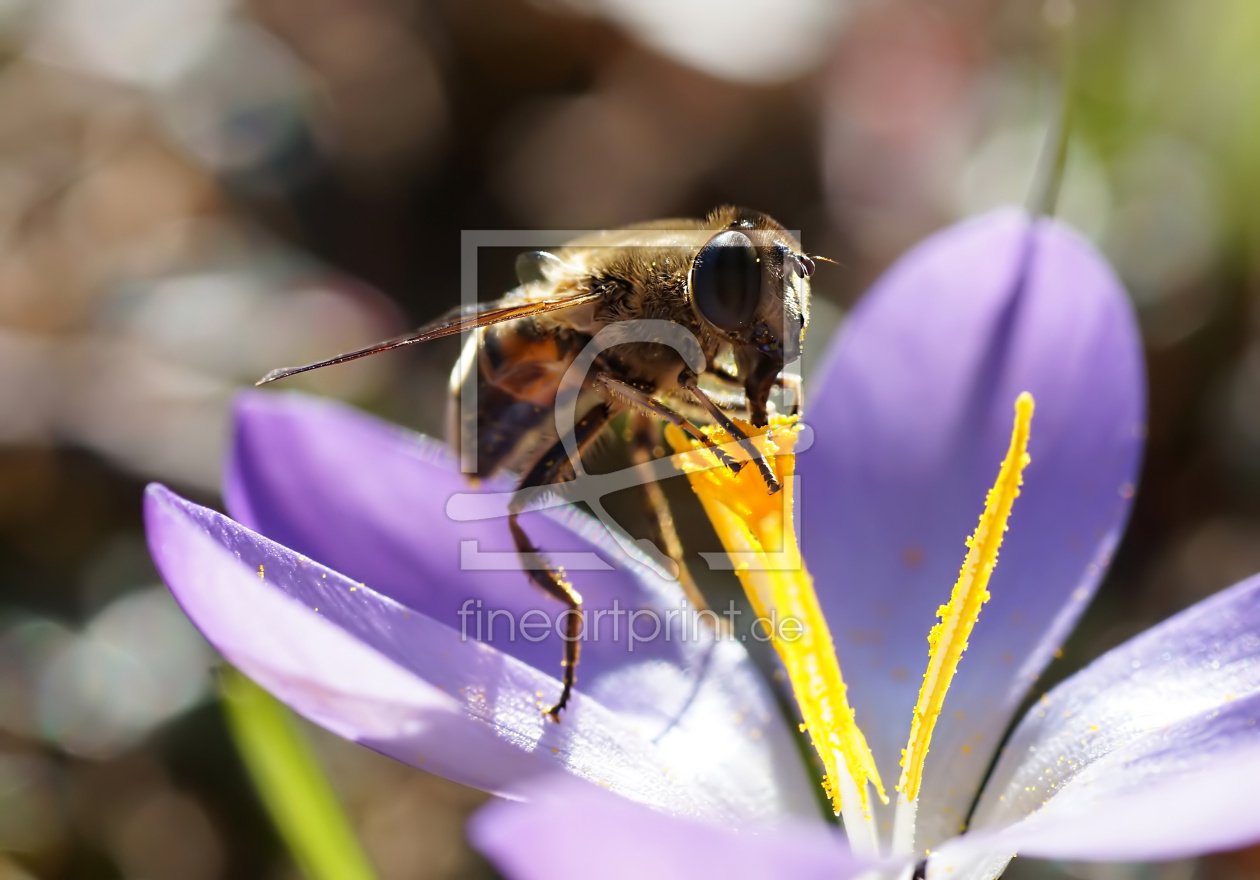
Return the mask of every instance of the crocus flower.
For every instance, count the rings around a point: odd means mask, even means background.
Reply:
[[[835,344],[807,403],[815,444],[800,456],[800,540],[848,687],[848,696],[880,777],[895,780],[937,606],[947,598],[971,526],[1008,442],[1011,401],[1027,390],[1038,402],[1029,470],[987,606],[939,714],[903,862],[933,851],[927,871],[963,877],[996,877],[1013,851],[1074,854],[1046,843],[1057,834],[1086,857],[1089,839],[1129,857],[1199,851],[1254,839],[1260,828],[1213,780],[1204,791],[1212,833],[1186,809],[1167,811],[1187,834],[1114,835],[1074,833],[1079,816],[1096,831],[1107,804],[1188,786],[1194,777],[1173,773],[1191,759],[1257,751],[1245,708],[1258,688],[1255,592],[1248,584],[1120,649],[1051,694],[1023,722],[972,811],[986,769],[1015,710],[1092,595],[1123,529],[1141,451],[1144,392],[1139,344],[1123,292],[1101,258],[1055,222],[1003,211],[945,231],[905,256],[869,293]],[[545,723],[541,710],[557,693],[558,637],[470,640],[465,603],[516,613],[549,606],[528,591],[519,571],[461,569],[482,550],[510,550],[505,522],[451,522],[444,513],[448,497],[467,490],[450,457],[435,444],[334,406],[292,395],[243,397],[225,495],[237,523],[152,486],[146,504],[150,543],[162,574],[187,613],[225,657],[302,714],[342,735],[425,769],[505,796],[536,797],[538,776],[561,770],[612,791],[544,800],[524,818],[509,808],[487,814],[477,833],[491,855],[530,852],[548,837],[515,832],[549,809],[594,838],[598,815],[644,817],[634,845],[681,839],[671,815],[744,829],[799,822],[783,839],[801,842],[800,872],[841,876],[859,864],[819,826],[811,778],[770,695],[737,645],[677,614],[677,586],[657,579],[581,516],[529,514],[531,535],[551,556],[594,550],[616,566],[571,573],[591,610],[655,609],[665,624],[653,639],[635,643],[609,614],[584,642],[577,696],[559,725]],[[870,797],[871,861],[891,854],[893,816]],[[557,877],[566,865],[586,876],[592,865],[566,861],[558,844],[537,863]],[[766,845],[740,836],[751,866],[767,856]],[[1234,636],[1204,635],[1232,620]]]
[[[835,635],[840,669],[880,777],[902,780],[895,818],[870,798],[870,819],[846,807],[845,829],[864,862],[825,836],[799,828],[752,837],[664,817],[572,783],[540,786],[529,804],[493,804],[474,819],[472,839],[511,878],[586,876],[589,854],[633,852],[633,864],[683,865],[707,852],[734,876],[906,876],[917,862],[928,878],[997,878],[1015,853],[1077,859],[1156,859],[1192,855],[1260,840],[1260,799],[1251,783],[1260,761],[1260,577],[1241,583],[1110,652],[1039,700],[1018,726],[980,792],[980,783],[1012,713],[1094,589],[1122,529],[1140,447],[1143,393],[1140,354],[1123,293],[1100,260],[1074,236],[1049,222],[992,217],[943,233],[904,259],[867,297],[829,358],[809,412],[816,443],[796,464],[803,502],[799,527],[804,557]],[[926,650],[905,623],[912,614],[930,623],[957,561],[963,522],[954,493],[970,494],[973,517],[1007,433],[1002,411],[1025,388],[1038,400],[1025,485],[993,583],[993,597],[976,627],[939,717],[917,794],[906,797],[914,750],[901,754]],[[734,523],[727,547],[756,543],[758,501],[731,490],[723,513],[718,492],[697,487],[721,534]]]

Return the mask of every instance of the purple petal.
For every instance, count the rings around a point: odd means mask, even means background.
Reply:
[[[927,656],[925,637],[958,574],[967,534],[974,528],[1009,441],[1015,397],[1027,389],[1036,399],[1025,491],[1017,503],[986,606],[948,697],[928,756],[919,810],[919,845],[930,848],[958,829],[1005,725],[1090,598],[1123,530],[1141,451],[1144,415],[1144,376],[1138,336],[1126,295],[1108,266],[1089,244],[1061,224],[1007,210],[952,227],[921,244],[892,267],[861,302],[821,370],[822,389],[811,395],[808,417],[818,439],[800,461],[803,489],[802,541],[810,570],[831,574],[820,586],[856,711],[885,779],[895,779]]]
[[[1260,577],[1255,577],[1195,606],[1103,656],[1045,696],[1021,722],[995,768],[971,824],[976,831],[1003,829],[992,837],[997,848],[1062,858],[1164,859],[1241,846],[1260,840],[1260,689]]]
[[[1260,842],[1260,736],[1260,699],[1254,696],[1145,735],[1139,743],[1116,750],[1086,767],[1067,783],[1036,814],[991,835],[981,834],[961,851],[978,848],[1046,858],[1113,861],[1151,861],[1183,858],[1249,846]]]
[[[565,607],[533,586],[521,571],[504,514],[486,521],[458,522],[446,516],[448,498],[475,491],[443,445],[340,404],[300,394],[245,393],[236,400],[236,434],[224,484],[227,510],[247,527],[366,584],[386,596],[483,641],[551,675],[559,672],[564,647],[554,627],[529,640],[516,635],[510,622],[537,608],[553,622]],[[629,663],[658,659],[679,665],[696,661],[696,639],[680,632],[684,599],[676,584],[661,581],[631,560],[597,523],[571,509],[523,514],[520,522],[537,547],[548,553],[593,552],[607,563],[606,570],[568,570],[585,601],[588,623],[598,635],[583,642],[580,677],[588,683]],[[666,623],[656,639],[627,640],[627,612],[654,609]],[[503,570],[474,570],[462,557],[471,547],[478,553],[498,553]],[[640,619],[638,633],[653,634],[652,619]],[[511,488],[500,481],[493,489]]]
[[[459,632],[244,528],[221,515],[179,498],[156,484],[146,494],[146,522],[151,551],[163,577],[189,618],[224,656],[298,712],[342,736],[439,775],[497,793],[515,794],[525,779],[545,771],[564,770],[668,811],[731,817],[814,813],[810,787],[778,715],[774,713],[739,647],[729,642],[712,643],[709,663],[699,674],[654,660],[625,667],[613,674],[603,695],[578,692],[559,725],[545,721],[539,706],[560,687],[555,679],[490,646],[461,637]],[[731,722],[744,709],[750,713],[743,725]]]
[[[836,830],[822,826],[784,827],[765,834],[717,827],[692,820],[668,817],[590,785],[571,780],[541,781],[531,793],[530,803],[495,802],[481,809],[472,819],[468,833],[473,844],[510,880],[559,880],[598,877],[608,880],[665,880],[704,877],[780,877],[846,880],[868,867],[851,855]]]

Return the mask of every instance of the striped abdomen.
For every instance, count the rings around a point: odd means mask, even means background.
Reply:
[[[460,364],[468,366],[463,373],[459,364],[452,376],[448,438],[455,452],[461,452],[463,435],[475,425],[475,476],[486,476],[501,470],[524,474],[541,454],[553,445],[557,436],[554,417],[556,395],[561,379],[589,337],[581,333],[553,325],[543,326],[529,318],[483,328],[469,341]],[[578,420],[600,400],[599,393],[587,390],[579,398]],[[471,384],[476,405],[465,412],[461,402]]]

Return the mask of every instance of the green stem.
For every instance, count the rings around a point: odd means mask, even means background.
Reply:
[[[230,667],[220,677],[221,696],[232,736],[258,793],[302,873],[310,880],[376,880],[376,874],[361,846],[317,758],[287,709],[240,672]]]

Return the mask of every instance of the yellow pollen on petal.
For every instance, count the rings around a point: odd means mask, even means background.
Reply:
[[[764,455],[783,489],[771,495],[756,465],[747,462],[738,475],[719,463],[713,454],[672,425],[667,426],[667,440],[682,456],[682,466],[727,552],[735,562],[736,572],[762,627],[769,629],[772,643],[784,667],[807,730],[825,768],[824,787],[837,814],[841,813],[842,787],[857,793],[863,814],[870,816],[868,784],[873,785],[881,802],[888,802],[874,759],[849,705],[831,635],[798,547],[792,515],[794,496],[794,445],[799,427],[796,418],[774,417],[768,429],[758,429],[746,423],[737,422]],[[737,459],[745,458],[726,431],[712,429],[708,435]]]
[[[903,801],[911,804],[918,798],[924,763],[933,731],[947,692],[982,606],[989,598],[988,583],[995,566],[1014,501],[1020,493],[1023,470],[1030,461],[1027,450],[1034,405],[1032,396],[1024,391],[1015,401],[1015,417],[1009,448],[994,485],[987,495],[986,504],[975,532],[967,541],[968,552],[948,604],[939,608],[940,620],[929,633],[929,662],[913,717],[909,741],[902,757],[902,774],[897,788]]]

